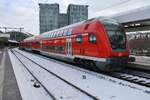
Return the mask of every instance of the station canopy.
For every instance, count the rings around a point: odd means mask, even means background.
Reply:
[[[147,6],[143,7],[131,10],[117,14],[116,14],[110,17],[112,17],[112,18],[117,20],[118,22],[122,23],[127,30],[128,31],[139,31],[137,30],[141,31],[150,30],[150,6]]]

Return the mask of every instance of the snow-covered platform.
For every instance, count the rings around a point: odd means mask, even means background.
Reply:
[[[9,52],[9,56],[10,56],[13,67],[18,84],[22,98],[24,100],[42,100],[40,99],[47,100],[55,99],[58,100],[110,100],[149,100],[150,98],[150,88],[142,86],[122,80],[105,75],[98,73],[89,71],[85,69],[79,68],[75,66],[71,65],[58,61],[38,55],[30,53],[16,49],[15,48],[13,54],[10,50]],[[34,83],[38,81],[40,85],[40,87],[34,87]]]

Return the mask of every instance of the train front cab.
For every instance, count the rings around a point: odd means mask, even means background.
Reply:
[[[103,59],[104,60],[100,62],[96,62],[97,67],[98,66],[102,66],[98,68],[102,69],[100,70],[111,71],[117,71],[123,69],[127,64],[129,60],[129,51],[126,37],[125,32],[122,25],[118,23],[114,20],[110,19],[100,19],[100,25],[101,23],[100,27],[102,27],[101,29],[105,35],[106,37],[106,42],[105,40],[107,49],[108,50],[107,53]]]
[[[126,38],[125,33],[121,25],[117,23],[113,20],[105,19],[102,19],[98,20],[93,20],[93,21],[77,27],[75,29],[73,32],[72,44],[73,50],[73,56],[74,54],[75,58],[79,58],[81,60],[86,63],[89,63],[89,61],[94,61],[94,62],[99,69],[105,71],[116,71],[121,69],[126,66],[127,62],[128,62],[129,52]],[[75,62],[79,62],[79,59],[78,61]],[[87,26],[88,24],[88,28]]]

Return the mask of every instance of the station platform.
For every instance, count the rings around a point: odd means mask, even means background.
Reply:
[[[10,61],[9,55],[8,54],[7,49],[2,49],[4,50],[0,50],[0,100],[22,100],[18,86],[16,80],[12,66],[12,65]]]
[[[136,61],[135,59],[135,62],[129,63],[128,67],[142,69],[142,70],[146,70],[150,71],[150,57],[144,56],[133,56],[131,57],[135,57]]]

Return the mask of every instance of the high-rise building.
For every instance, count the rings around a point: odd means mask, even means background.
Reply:
[[[77,5],[71,4],[69,5],[67,10],[67,14],[63,13],[59,13],[59,4],[55,3],[56,4],[41,4],[40,2],[39,6],[40,10],[39,11],[39,19],[40,29],[40,33],[46,32],[51,30],[55,29],[71,24],[75,23],[85,20],[89,19],[88,18],[88,6],[86,5]]]
[[[88,18],[88,5],[78,5],[70,4],[68,7],[67,11],[68,17],[68,21],[69,23],[67,24],[71,24],[75,23],[85,20],[89,19]]]
[[[56,4],[41,4],[40,2],[39,6],[40,10],[39,11],[39,18],[40,30],[40,34],[44,32],[45,32],[58,28],[58,24],[59,10],[59,4],[55,3]]]
[[[59,28],[64,26],[68,25],[68,14],[62,13],[64,14],[59,14],[58,25]]]

